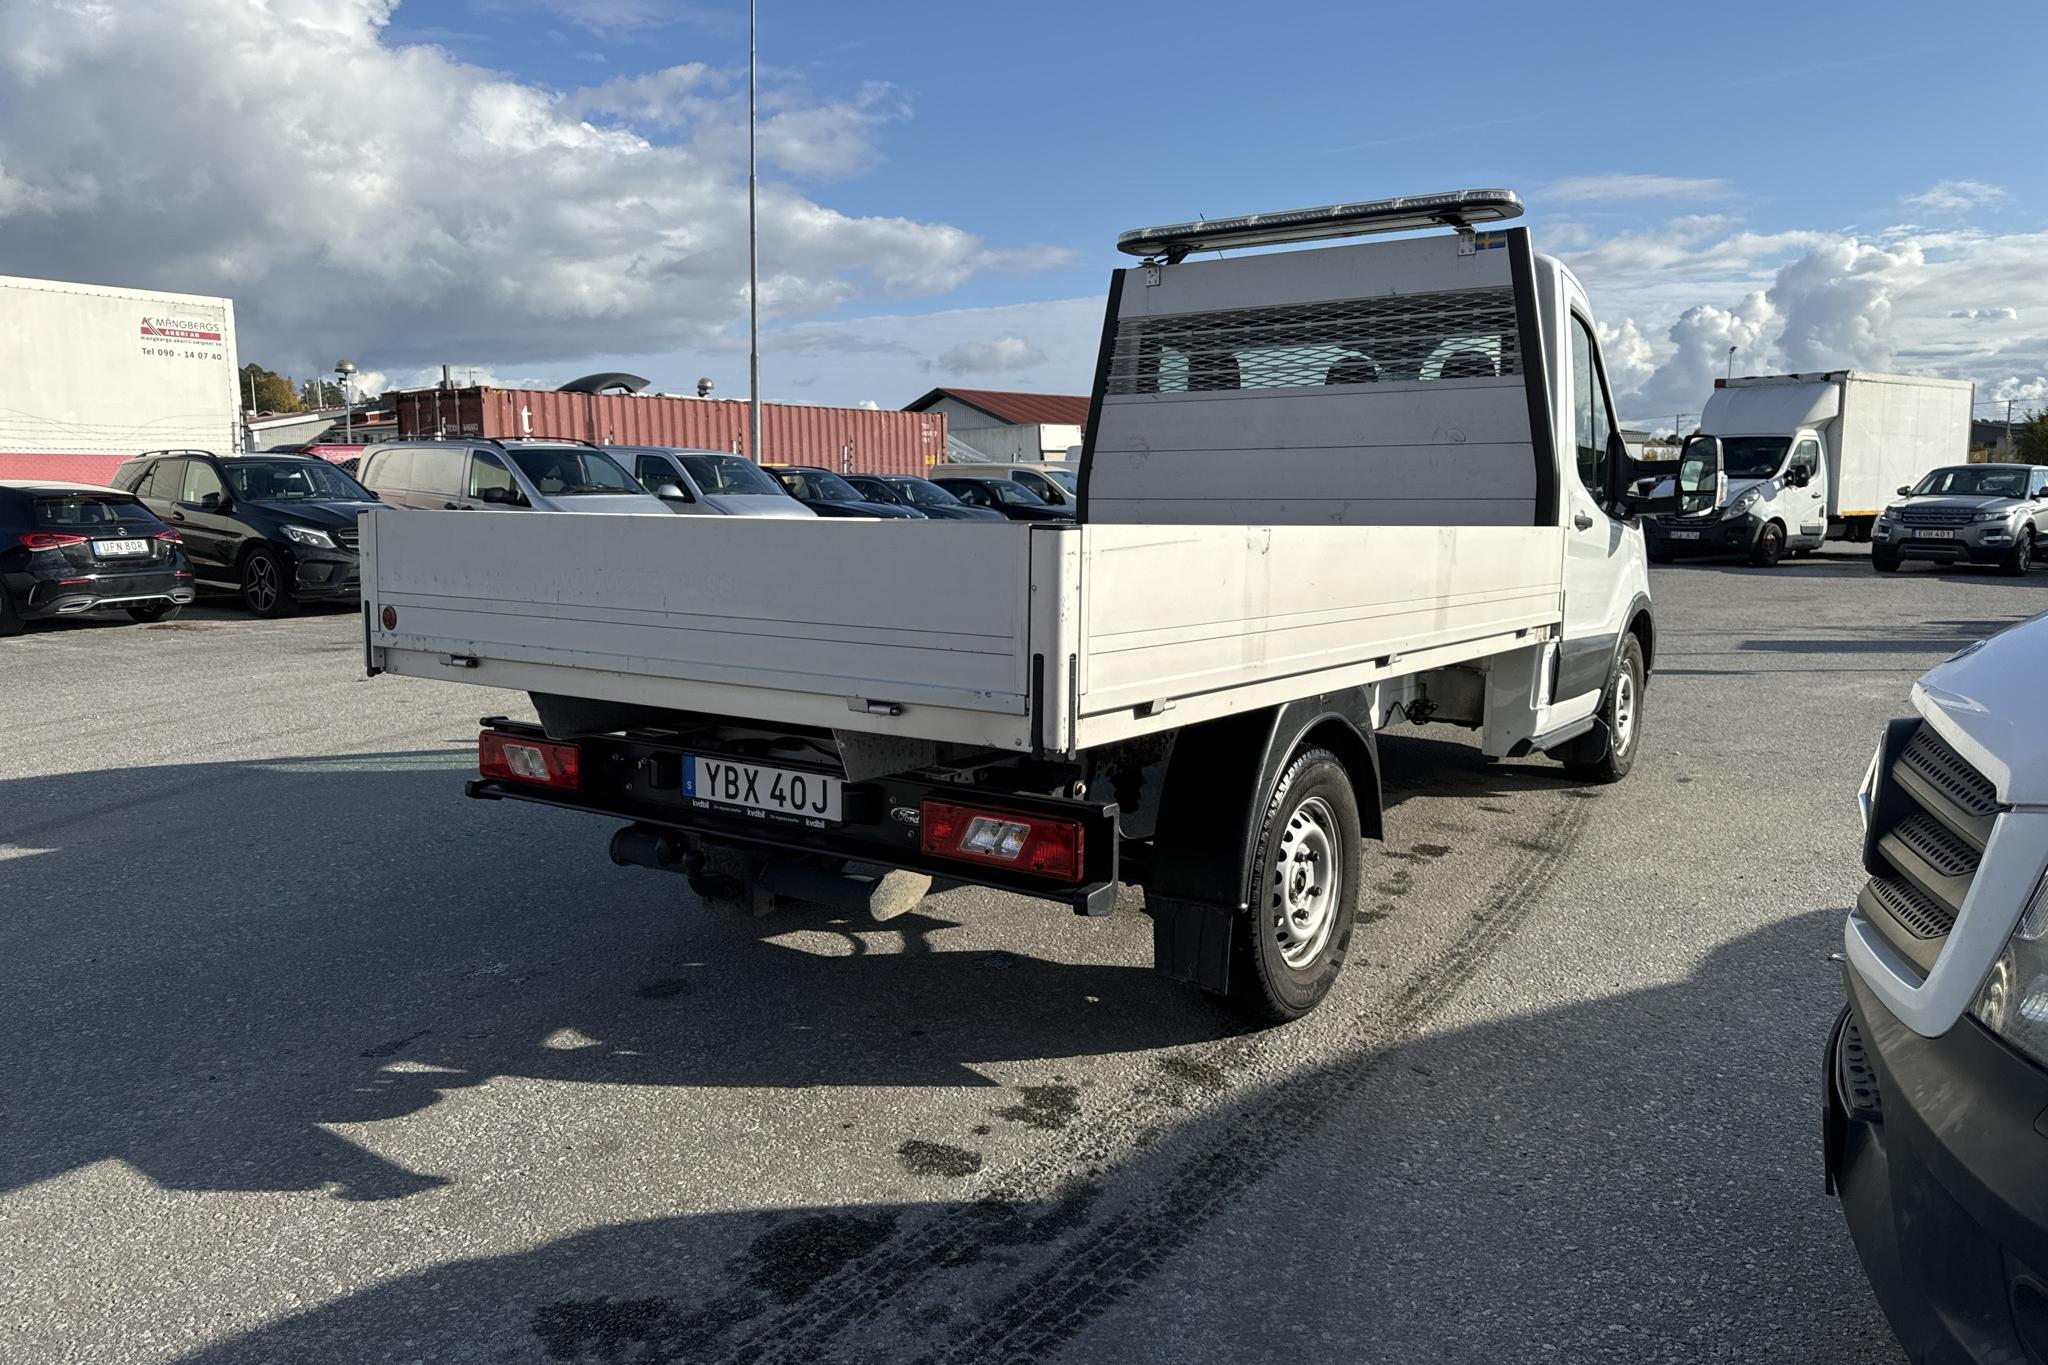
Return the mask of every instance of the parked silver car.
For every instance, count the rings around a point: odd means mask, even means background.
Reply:
[[[363,456],[358,479],[388,505],[428,509],[529,508],[538,510],[613,513],[667,513],[670,507],[642,486],[601,447],[574,441],[463,440],[398,442],[375,446]]]
[[[1895,572],[1905,560],[1994,564],[2013,576],[2027,573],[2048,530],[2048,468],[2006,462],[1939,467],[1898,492],[1904,500],[1888,506],[1875,520],[1872,532],[1872,565],[1879,572]]]
[[[607,453],[629,467],[640,483],[679,513],[800,519],[815,519],[815,514],[789,494],[775,478],[748,458],[722,451],[648,446],[606,446]]]

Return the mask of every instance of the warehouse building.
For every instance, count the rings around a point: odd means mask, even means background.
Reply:
[[[1081,443],[1090,404],[1087,395],[1068,395],[937,387],[907,406],[905,412],[942,414],[948,422],[952,458],[957,461],[1034,461],[1066,459],[1069,450]]]

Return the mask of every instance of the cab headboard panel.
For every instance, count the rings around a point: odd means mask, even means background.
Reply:
[[[1538,441],[1542,364],[1525,231],[1513,229],[1460,238],[1446,235],[1131,268],[1112,291],[1082,472],[1083,520],[1096,523],[1295,525],[1542,525],[1552,516],[1548,440]]]

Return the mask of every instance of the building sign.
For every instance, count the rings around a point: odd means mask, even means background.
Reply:
[[[223,327],[221,323],[200,318],[144,315],[140,324],[141,349],[144,356],[173,358],[218,360],[225,357]]]

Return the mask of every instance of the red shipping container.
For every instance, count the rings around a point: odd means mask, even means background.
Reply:
[[[630,394],[470,387],[405,391],[393,398],[400,437],[568,438],[605,444],[670,446],[747,453],[748,405],[741,401]],[[761,405],[765,462],[816,464],[847,473],[921,474],[946,459],[947,431],[944,414],[767,403]]]

